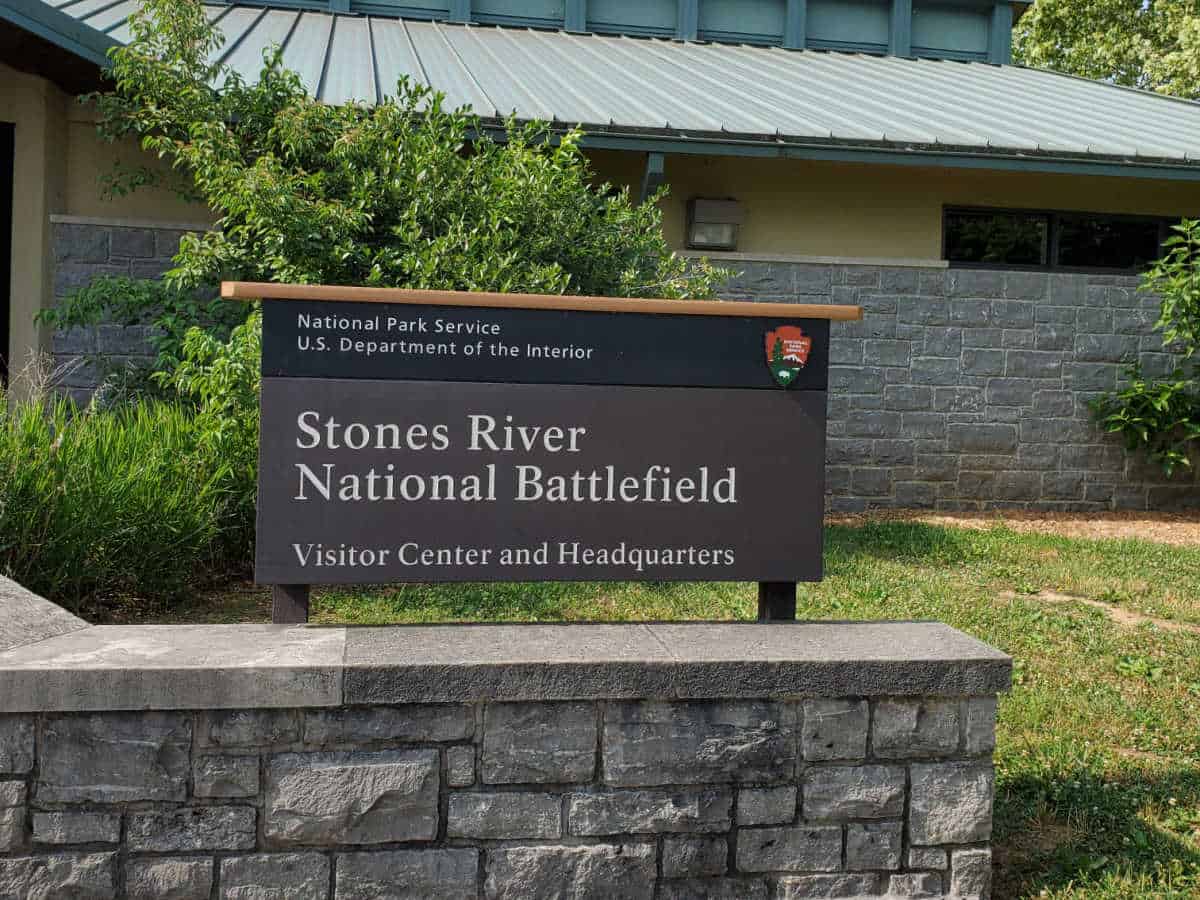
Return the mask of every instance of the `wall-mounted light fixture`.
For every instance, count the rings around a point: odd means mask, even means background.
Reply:
[[[736,250],[739,227],[743,220],[743,210],[740,203],[732,199],[713,199],[691,198],[688,203],[687,246],[693,249],[724,250]]]

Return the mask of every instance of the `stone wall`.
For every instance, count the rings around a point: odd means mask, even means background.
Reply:
[[[1116,389],[1123,359],[1139,359],[1148,375],[1165,373],[1174,365],[1154,330],[1158,299],[1138,293],[1136,277],[740,260],[729,265],[739,272],[724,292],[726,298],[862,305],[864,321],[832,324],[827,488],[834,511],[854,511],[877,507],[964,509],[1032,508],[1057,510],[1162,509],[1200,506],[1200,466],[1171,480],[1140,458],[1127,455],[1118,437],[1102,433],[1091,420],[1087,402],[1101,392]],[[153,277],[168,268],[182,231],[61,223],[55,226],[58,296],[100,273]],[[64,384],[82,398],[95,388],[96,373],[81,360],[95,352],[137,361],[149,359],[145,327],[107,326],[55,336],[55,359],[70,368]]]
[[[1010,685],[1011,659],[966,635],[938,623],[614,624],[316,628],[300,626],[76,626],[67,631],[0,651],[0,898],[303,900],[617,898],[624,900],[799,900],[803,898],[985,898],[989,892],[996,694]]]
[[[832,322],[827,465],[827,486],[834,510],[855,511],[873,507],[960,509],[1032,508],[1089,511],[1200,506],[1200,467],[1168,481],[1156,467],[1126,453],[1118,437],[1102,433],[1091,420],[1087,403],[1099,393],[1116,389],[1123,360],[1139,360],[1148,376],[1167,373],[1175,362],[1153,330],[1159,300],[1136,291],[1138,280],[1132,277],[984,270],[738,261],[741,274],[728,285],[728,298],[862,305],[862,322]]]
[[[184,231],[177,229],[91,224],[76,222],[55,222],[52,227],[55,264],[53,288],[56,301],[101,275],[126,276],[136,278],[158,278],[173,265],[172,260]],[[60,384],[79,400],[86,400],[97,387],[98,373],[88,358],[100,353],[114,361],[146,366],[153,362],[153,351],[149,343],[151,328],[146,325],[123,326],[119,324],[106,324],[91,328],[75,328],[52,335],[51,349]]]
[[[994,698],[854,699],[493,703],[301,709],[0,716],[0,896],[127,897],[131,900],[287,897],[292,900],[371,900],[386,896],[515,900],[548,897],[692,898],[931,897],[983,897],[989,883]]]

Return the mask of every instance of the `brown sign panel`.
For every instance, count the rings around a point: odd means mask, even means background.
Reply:
[[[829,319],[859,319],[856,307],[491,294],[356,287],[225,283],[226,298],[264,298],[263,366],[256,580],[276,584],[553,580],[647,580],[752,581],[773,585],[821,578]]]
[[[819,580],[821,573],[825,403],[824,391],[653,388],[649,387],[269,377],[263,380],[257,579],[267,584],[549,580],[633,580],[780,581]]]

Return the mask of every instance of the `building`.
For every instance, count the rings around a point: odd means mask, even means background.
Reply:
[[[211,5],[211,15],[228,38],[222,52],[230,65],[252,73],[272,42],[320,100],[376,100],[404,73],[431,85],[495,123],[510,113],[584,126],[587,151],[601,176],[646,191],[666,182],[672,191],[664,210],[668,238],[681,252],[705,254],[741,273],[727,287],[729,297],[861,303],[867,317],[834,331],[828,471],[834,506],[1040,507],[1093,510],[1200,504],[1195,475],[1167,481],[1090,423],[1086,400],[1116,386],[1122,359],[1138,358],[1150,374],[1169,370],[1174,362],[1152,330],[1158,303],[1136,293],[1136,271],[1155,255],[1168,224],[1200,209],[1200,105],[1010,64],[1011,25],[1023,6],[1002,0],[333,0],[278,0],[264,5]],[[0,0],[0,215],[13,217],[0,305],[10,368],[35,346],[69,357],[97,348],[120,355],[141,352],[140,335],[112,327],[84,335],[39,335],[32,313],[98,273],[157,274],[184,230],[208,225],[208,211],[150,191],[105,202],[96,184],[116,154],[134,160],[138,149],[99,144],[88,109],[71,96],[97,84],[106,48],[124,39],[134,0]]]

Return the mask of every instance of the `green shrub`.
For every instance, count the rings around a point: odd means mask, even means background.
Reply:
[[[9,404],[0,393],[0,572],[59,602],[76,605],[82,598],[127,593],[153,598],[173,598],[221,562],[218,538],[229,512],[224,465],[202,452],[195,416],[178,405],[145,400],[114,408],[79,409],[66,399],[51,397]]]
[[[1143,452],[1169,476],[1182,469],[1189,469],[1200,442],[1200,374],[1195,361],[1200,352],[1200,221],[1186,219],[1172,229],[1175,233],[1164,242],[1165,253],[1144,276],[1140,290],[1160,294],[1160,314],[1155,326],[1162,334],[1164,348],[1181,355],[1182,363],[1167,377],[1156,380],[1145,378],[1136,361],[1126,368],[1127,385],[1117,392],[1102,394],[1090,403],[1093,416],[1107,432],[1121,434],[1128,452]]]
[[[1093,412],[1107,432],[1121,434],[1127,450],[1131,452],[1142,451],[1169,476],[1178,469],[1190,467],[1193,450],[1200,446],[1200,382],[1181,368],[1165,379],[1155,381],[1144,378],[1139,365],[1133,364],[1126,370],[1127,386],[1113,394],[1105,394],[1092,403]]]
[[[207,300],[200,298],[216,293],[211,289],[188,290],[168,281],[129,278],[125,276],[101,276],[60,300],[56,306],[39,312],[36,319],[54,329],[91,328],[103,323],[126,327],[141,325],[153,326],[148,342],[156,357],[150,365],[131,365],[108,354],[92,353],[86,359],[99,373],[105,399],[110,403],[141,396],[164,397],[164,379],[154,373],[170,374],[182,359],[184,338],[191,328],[198,328],[221,339],[227,338],[233,327],[245,319],[249,311],[246,305],[231,303],[214,296]]]

